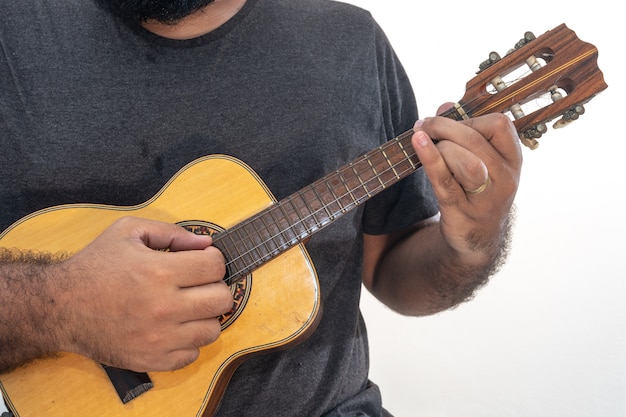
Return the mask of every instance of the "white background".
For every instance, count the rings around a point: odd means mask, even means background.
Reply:
[[[467,82],[492,49],[503,54],[529,30],[538,35],[565,22],[581,39],[597,46],[600,51],[599,65],[610,88],[591,101],[580,120],[563,130],[548,132],[537,151],[525,150],[525,163],[517,201],[518,213],[512,254],[507,265],[471,302],[456,309],[426,318],[404,318],[390,312],[366,294],[362,303],[369,327],[372,349],[372,378],[381,386],[386,406],[398,417],[621,417],[626,415],[626,289],[626,268],[622,260],[626,227],[622,194],[624,184],[623,153],[625,146],[621,122],[625,116],[619,100],[623,92],[623,13],[617,9],[619,3],[606,0],[587,2],[530,1],[510,3],[491,0],[465,1],[354,0],[348,1],[372,11],[394,45],[411,78],[423,116],[432,115],[441,102],[461,99]]]
[[[626,225],[624,210],[624,115],[620,100],[623,95],[624,13],[607,0],[588,2],[527,1],[514,3],[490,0],[462,1],[348,0],[371,11],[389,36],[413,83],[422,116],[433,115],[440,103],[461,99],[468,81],[491,50],[504,54],[529,30],[538,35],[565,22],[581,39],[597,46],[600,52],[599,65],[610,88],[589,102],[586,114],[567,128],[545,134],[537,151],[525,149],[523,175],[516,203],[518,212],[512,252],[508,264],[473,301],[454,310],[425,318],[407,318],[391,313],[366,294],[362,303],[369,329],[372,348],[372,379],[380,385],[386,406],[398,417],[626,417],[626,268],[623,256]]]

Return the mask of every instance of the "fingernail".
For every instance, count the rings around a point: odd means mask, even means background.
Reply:
[[[420,119],[421,120],[417,120],[414,125],[414,129],[419,129],[423,125],[424,121]]]
[[[422,146],[426,146],[430,141],[429,137],[425,132],[421,131],[417,131],[414,136],[415,136],[418,145],[424,147]]]

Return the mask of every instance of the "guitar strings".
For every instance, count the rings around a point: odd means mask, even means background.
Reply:
[[[247,257],[251,258],[253,262],[244,262],[244,266],[229,276],[230,283],[234,282],[244,276],[247,269],[261,265],[278,254],[296,245],[372,197],[415,171],[421,167],[421,163],[410,161],[417,156],[412,148],[402,143],[412,137],[413,131],[409,130],[372,151],[362,156],[359,160],[365,160],[372,155],[394,146],[401,146],[405,156],[401,161],[393,163],[386,157],[387,167],[372,178],[364,181],[348,164],[299,191],[243,222],[215,236],[216,242],[225,236],[237,235],[239,240],[231,239],[234,246],[238,248],[242,242],[246,250],[233,257],[229,258],[226,263],[227,269],[232,268],[236,262],[240,262]],[[319,209],[313,210],[307,205],[308,214],[303,215],[293,202],[294,198],[299,197],[305,201],[301,194],[306,190],[312,189],[314,193],[319,194],[315,187],[334,178],[340,178],[346,192],[340,195],[334,195],[333,189],[329,187],[329,191],[332,195],[332,202],[327,202],[321,197],[317,199],[321,204]],[[281,228],[276,221],[264,222],[262,230],[257,227],[257,221],[262,220],[274,210],[281,210],[284,214],[283,204],[291,204],[294,215],[298,217],[297,221],[291,223],[285,228]],[[248,248],[245,242],[251,242],[251,234],[245,231],[244,227],[251,223],[255,229],[255,236],[261,237],[261,232],[266,232],[269,237]],[[345,179],[347,173],[355,174],[349,179],[358,179],[360,185],[355,188],[347,188]],[[275,246],[275,250],[263,251],[267,254],[256,258],[251,254],[255,252],[260,253],[262,249],[270,246]],[[357,199],[353,194],[359,189],[364,190],[364,195]],[[393,179],[382,181],[383,174],[393,173]],[[285,238],[289,231],[295,236],[291,239]],[[341,203],[342,198],[352,201],[345,205]],[[271,226],[276,226],[277,233],[270,232]],[[331,210],[333,205],[339,206],[340,210]],[[284,243],[275,243],[279,236]],[[299,233],[293,229],[298,228],[303,230]],[[398,169],[403,165],[408,167],[405,169]],[[322,221],[317,221],[319,217],[323,217]],[[312,222],[312,227],[306,226]],[[327,216],[321,215],[325,211]],[[270,241],[276,245],[269,245]]]

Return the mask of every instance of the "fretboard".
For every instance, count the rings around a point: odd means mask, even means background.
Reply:
[[[411,145],[412,129],[358,158],[233,227],[214,236],[214,245],[222,251],[227,260],[227,283],[231,284],[292,247],[310,238],[312,235],[387,188],[416,171],[421,165]]]

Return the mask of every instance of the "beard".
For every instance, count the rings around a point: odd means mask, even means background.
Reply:
[[[155,20],[167,24],[173,24],[185,17],[215,1],[216,0],[97,0],[99,4],[115,15],[126,21],[137,23],[145,22],[149,20]]]

